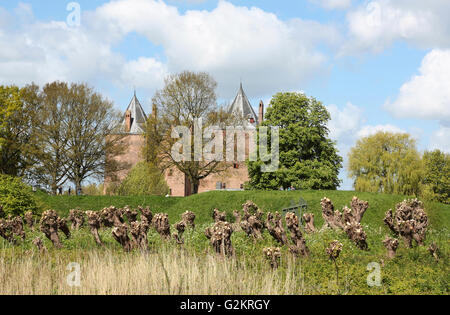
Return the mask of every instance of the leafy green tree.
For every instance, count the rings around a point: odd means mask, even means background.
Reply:
[[[0,101],[2,109],[0,111],[0,123],[1,127],[0,132],[0,173],[7,174],[14,176],[23,176],[28,175],[29,169],[35,164],[35,153],[38,148],[36,128],[36,119],[40,112],[39,103],[35,97],[35,93],[38,88],[34,84],[21,89],[17,87],[0,87]]]
[[[31,187],[23,183],[20,178],[0,174],[0,204],[3,208],[3,211],[6,216],[11,215],[16,216],[23,215],[26,211],[31,211],[35,214],[38,210],[37,202],[33,194]]]
[[[357,191],[372,192],[381,192],[391,194],[419,195],[421,191],[421,180],[423,173],[422,161],[419,153],[416,148],[416,142],[409,134],[401,133],[379,132],[380,133],[360,139],[349,153],[349,176],[354,179],[354,186]]]
[[[20,97],[19,88],[14,86],[0,86],[0,149],[2,145],[6,140],[5,132],[8,122],[10,118],[14,113],[16,111],[21,107],[20,101]]]
[[[168,193],[169,189],[160,170],[155,166],[150,163],[145,162],[141,162],[136,164],[127,176],[122,182],[118,189],[118,194],[126,196],[157,195],[165,195]]]
[[[450,154],[447,154],[438,150],[430,152],[425,152],[423,157],[424,169],[424,175],[422,181],[424,185],[424,197],[433,200],[448,204],[450,204]]]
[[[272,99],[268,108],[263,126],[278,126],[280,130],[279,150],[280,154],[280,166],[277,171],[270,173],[261,172],[262,161],[248,162],[250,180],[247,186],[251,189],[261,189],[272,190],[282,188],[286,189],[292,186],[298,189],[337,189],[340,183],[338,177],[343,159],[339,156],[334,142],[328,138],[329,132],[327,124],[331,116],[322,103],[301,93],[278,93]]]

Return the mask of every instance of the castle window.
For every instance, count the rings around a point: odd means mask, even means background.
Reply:
[[[239,169],[239,163],[234,163],[233,166],[234,169]]]
[[[240,187],[241,190],[244,190],[244,184],[241,184]]]
[[[168,175],[168,176],[172,177],[170,176],[173,176],[173,171],[174,170],[170,169]]]
[[[255,119],[253,118],[254,117],[250,118],[250,123],[253,124],[255,123]]]
[[[222,189],[226,189],[226,183],[222,183]]]

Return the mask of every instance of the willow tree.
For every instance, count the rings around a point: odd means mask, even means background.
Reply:
[[[379,132],[378,133],[358,140],[356,146],[351,149],[349,153],[349,165],[348,163],[349,176],[354,179],[354,187],[356,191],[371,192],[380,192],[392,194],[419,195],[421,190],[421,181],[423,174],[423,170],[421,157],[416,148],[416,142],[409,134],[403,133]]]
[[[424,185],[424,196],[430,199],[438,201],[443,203],[450,204],[450,154],[437,150],[429,152],[425,152],[423,157],[424,169],[424,176],[422,181]]]

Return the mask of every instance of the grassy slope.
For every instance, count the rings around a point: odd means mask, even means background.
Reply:
[[[277,211],[290,206],[291,201],[297,202],[301,196],[308,202],[308,212],[315,213],[316,226],[320,226],[324,223],[321,214],[320,200],[325,196],[331,199],[337,209],[341,209],[345,205],[349,206],[352,198],[355,194],[361,199],[369,202],[369,208],[364,217],[363,224],[368,224],[374,227],[383,227],[383,220],[385,212],[390,209],[395,210],[395,205],[406,198],[405,196],[368,193],[356,193],[352,191],[294,191],[290,192],[284,191],[248,191],[244,192],[210,192],[184,198],[144,197],[98,196],[55,196],[39,195],[47,207],[54,209],[62,216],[67,216],[69,210],[79,207],[84,210],[99,210],[105,207],[113,205],[117,207],[128,205],[132,207],[143,206],[149,206],[154,213],[163,212],[168,213],[172,223],[180,219],[180,214],[187,210],[195,212],[197,216],[196,223],[207,223],[212,222],[211,215],[213,209],[217,208],[222,211],[227,211],[231,221],[233,210],[242,209],[242,204],[251,199],[264,211]],[[433,228],[440,229],[450,226],[450,205],[430,202],[425,205]]]
[[[320,228],[323,223],[319,201],[325,196],[330,198],[338,210],[349,203],[355,194],[362,199],[369,201],[370,206],[365,215],[362,223],[367,234],[370,251],[362,251],[356,248],[343,232],[327,230],[323,232],[306,235],[307,244],[312,254],[308,259],[292,260],[287,248],[283,247],[283,257],[281,266],[275,273],[271,272],[262,254],[262,248],[269,246],[279,246],[267,232],[264,233],[264,239],[255,243],[241,231],[233,233],[232,240],[238,260],[232,269],[239,277],[227,284],[226,290],[220,285],[215,286],[210,283],[217,283],[218,278],[204,279],[205,285],[199,285],[198,291],[183,289],[179,293],[228,293],[255,294],[259,293],[294,294],[304,293],[313,294],[448,294],[450,279],[449,260],[449,222],[450,206],[434,203],[426,203],[426,210],[430,218],[431,224],[427,234],[426,247],[417,247],[407,250],[401,242],[396,259],[386,260],[386,251],[381,242],[390,231],[383,225],[384,213],[406,197],[402,196],[334,191],[255,192],[212,192],[184,198],[138,197],[61,197],[41,196],[42,201],[50,208],[57,210],[62,216],[66,216],[70,209],[78,207],[84,210],[96,210],[112,205],[119,207],[127,205],[134,207],[139,205],[150,206],[154,213],[161,212],[168,212],[172,224],[179,221],[181,212],[188,210],[196,212],[198,229],[185,233],[185,244],[186,252],[198,255],[199,259],[189,263],[201,268],[211,268],[203,265],[205,253],[211,253],[211,247],[203,232],[206,227],[212,224],[211,211],[216,207],[227,212],[230,217],[233,210],[240,209],[245,201],[252,200],[265,211],[278,211],[290,205],[291,200],[297,201],[301,195],[309,204],[308,212],[314,213],[316,220],[315,225]],[[0,239],[0,265],[6,267],[21,263],[26,267],[31,263],[40,263],[41,259],[61,269],[70,261],[80,261],[83,265],[90,263],[86,260],[89,255],[124,257],[120,246],[112,239],[110,229],[101,229],[101,236],[106,245],[104,249],[97,248],[87,228],[73,234],[72,238],[68,240],[63,239],[64,250],[54,250],[50,242],[45,240],[51,256],[42,258],[38,256],[29,257],[29,250],[33,248],[31,241],[37,236],[43,236],[38,231],[28,232],[27,239],[20,248],[14,248]],[[345,245],[338,261],[340,268],[339,279],[339,289],[335,283],[335,270],[325,253],[326,246],[335,238]],[[173,242],[164,243],[153,229],[149,233],[149,244],[156,254],[167,248],[174,253],[167,256],[167,264],[172,261],[171,255],[177,255],[178,248]],[[382,287],[367,287],[366,279],[369,274],[366,266],[374,261],[382,264]],[[443,259],[436,263],[428,252],[427,247],[432,242],[437,243],[441,250]],[[180,265],[181,269],[168,273],[174,282],[179,278],[184,267]],[[242,274],[261,275],[256,281],[239,278]],[[127,293],[135,293],[133,279],[123,278],[130,282]],[[37,269],[29,270],[24,267],[24,274],[31,272],[40,273]],[[272,281],[278,283],[275,289],[272,285]],[[64,291],[57,290],[53,293],[63,293]],[[54,263],[62,259],[65,263]],[[57,271],[49,268],[49,273]]]

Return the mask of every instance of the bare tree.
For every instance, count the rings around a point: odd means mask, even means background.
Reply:
[[[124,140],[123,142],[124,135],[120,133],[120,125],[121,115],[113,109],[112,103],[93,91],[94,90],[85,84],[71,84],[69,94],[71,100],[68,107],[67,124],[68,129],[67,138],[68,143],[67,158],[68,162],[67,169],[67,177],[75,184],[77,193],[81,192],[82,182],[92,176],[102,178],[105,173],[113,173],[127,166],[109,157],[122,154],[126,147]]]
[[[197,194],[201,180],[213,174],[224,172],[230,165],[218,159],[204,159],[201,155],[205,147],[215,141],[215,135],[208,140],[202,139],[201,147],[196,149],[194,138],[194,131],[200,131],[203,136],[204,131],[215,126],[225,126],[226,122],[230,120],[231,116],[217,106],[217,98],[215,90],[217,86],[216,81],[206,73],[183,72],[179,74],[169,76],[165,81],[165,87],[157,92],[153,100],[154,106],[161,114],[157,116],[155,114],[149,119],[146,134],[147,145],[145,151],[148,160],[156,159],[156,164],[163,170],[175,167],[187,177],[191,186],[190,193]],[[174,156],[172,148],[179,141],[172,137],[173,127],[184,127],[191,135],[188,148],[183,146],[185,157],[182,161]],[[201,130],[195,124],[195,120],[202,120]],[[210,153],[216,153],[217,147]],[[178,134],[179,138],[187,135]]]
[[[66,175],[69,162],[68,159],[68,127],[69,107],[72,101],[68,84],[63,82],[56,82],[45,85],[42,91],[36,93],[35,97],[40,103],[40,113],[36,120],[37,140],[39,144],[39,150],[35,151],[36,162],[31,171],[34,179],[42,184],[49,185],[53,194],[56,194],[58,188],[66,183],[68,179]]]

